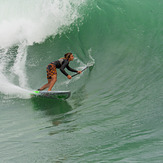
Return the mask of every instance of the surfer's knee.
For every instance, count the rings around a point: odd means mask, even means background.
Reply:
[[[52,77],[53,81],[54,79],[57,80],[57,75],[53,75]]]
[[[57,76],[53,75],[55,76],[52,76],[52,82],[56,82],[57,80]]]

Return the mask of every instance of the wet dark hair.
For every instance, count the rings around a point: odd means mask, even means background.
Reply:
[[[69,59],[72,54],[73,53],[67,53],[63,56],[67,59]]]

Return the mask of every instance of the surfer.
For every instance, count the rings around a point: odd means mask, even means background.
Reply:
[[[64,69],[66,68],[70,71],[75,72],[79,74],[83,71],[78,71],[69,67],[69,62],[72,61],[73,61],[74,57],[72,53],[66,53],[64,56],[64,58],[61,58],[56,61],[52,62],[48,65],[46,69],[47,73],[47,77],[48,83],[44,85],[39,89],[37,90],[40,91],[41,91],[47,88],[48,88],[48,91],[51,91],[52,87],[53,87],[57,80],[57,70],[55,69],[60,69],[61,72],[69,79],[73,78],[69,75],[67,73]]]

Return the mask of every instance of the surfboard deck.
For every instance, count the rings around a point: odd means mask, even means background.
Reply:
[[[60,99],[66,99],[70,97],[71,93],[70,91],[33,91],[35,92],[31,93],[31,97],[41,97],[45,98]]]

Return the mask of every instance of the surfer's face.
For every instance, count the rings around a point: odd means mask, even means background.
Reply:
[[[71,54],[69,60],[69,61],[73,61],[74,57],[73,54]]]

